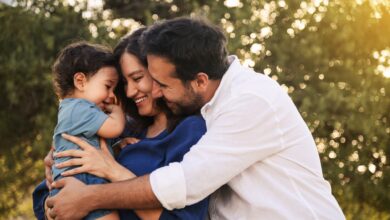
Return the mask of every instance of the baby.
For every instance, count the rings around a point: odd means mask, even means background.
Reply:
[[[61,101],[59,107],[58,120],[53,137],[56,152],[79,148],[78,146],[62,138],[60,134],[65,133],[83,138],[93,146],[99,146],[99,138],[113,138],[119,136],[123,130],[125,125],[125,119],[123,111],[119,105],[113,104],[115,99],[114,90],[119,79],[119,75],[116,70],[116,62],[111,51],[103,46],[91,44],[84,42],[78,42],[66,46],[60,53],[53,67],[54,81],[54,86],[57,94]],[[117,212],[109,210],[96,210],[88,214],[85,219],[119,219]],[[74,175],[74,177],[87,184],[102,184],[108,181],[88,173]],[[61,173],[71,168],[65,168],[59,169],[54,166],[52,168],[54,181],[62,178]],[[55,165],[63,162],[71,158],[55,158]],[[58,193],[59,189],[54,189],[50,193],[50,197]]]

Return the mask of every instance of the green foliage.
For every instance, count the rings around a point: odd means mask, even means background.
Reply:
[[[80,14],[74,12],[73,8],[56,5],[41,1],[37,1],[28,7],[10,7],[0,4],[0,25],[3,31],[0,37],[0,90],[3,95],[0,110],[0,132],[1,136],[0,151],[0,168],[1,172],[0,181],[0,218],[15,216],[17,206],[25,196],[30,196],[29,188],[43,179],[43,164],[42,159],[50,147],[52,131],[56,121],[56,98],[51,85],[51,66],[59,50],[74,39],[91,39],[87,24],[82,18]]]
[[[69,6],[58,0],[52,1],[43,0],[31,1],[19,1],[19,7],[13,8],[0,4],[0,27],[4,30],[0,36],[0,90],[4,100],[0,104],[0,132],[2,139],[0,145],[0,218],[21,215],[22,211],[13,208],[23,200],[31,187],[44,177],[42,160],[51,142],[51,133],[56,120],[56,99],[51,87],[50,67],[59,49],[75,39],[83,39],[111,45],[132,27],[121,25],[113,27],[112,19],[126,19],[148,25],[157,20],[181,16],[197,15],[204,16],[223,27],[229,40],[229,52],[237,55],[245,64],[279,81],[294,100],[315,138],[322,162],[324,174],[348,219],[390,219],[390,197],[388,191],[390,187],[389,166],[390,144],[390,99],[388,94],[390,89],[390,78],[385,78],[382,73],[385,67],[390,67],[390,2],[362,0],[299,1],[295,0],[263,1],[243,0],[239,1],[209,0],[169,0],[131,1],[105,0],[104,8],[113,12],[108,16],[98,10],[89,18],[82,17],[86,4],[81,0],[79,5]]]

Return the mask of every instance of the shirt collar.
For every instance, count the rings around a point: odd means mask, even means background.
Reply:
[[[241,65],[239,60],[237,56],[233,55],[232,55],[228,57],[228,61],[230,64],[229,68],[227,70],[223,76],[221,82],[218,87],[211,100],[204,105],[201,110],[202,115],[205,113],[206,109],[213,105],[216,101],[222,92],[223,93],[230,87],[229,84],[231,83],[233,75]]]

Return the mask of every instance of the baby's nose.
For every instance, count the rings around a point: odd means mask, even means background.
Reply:
[[[116,104],[117,103],[117,99],[115,95],[111,95],[105,99],[104,102],[106,104]]]

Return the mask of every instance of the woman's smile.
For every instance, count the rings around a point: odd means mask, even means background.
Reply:
[[[137,105],[141,104],[143,102],[147,99],[147,96],[142,96],[144,97],[135,98],[134,101],[136,104]]]

